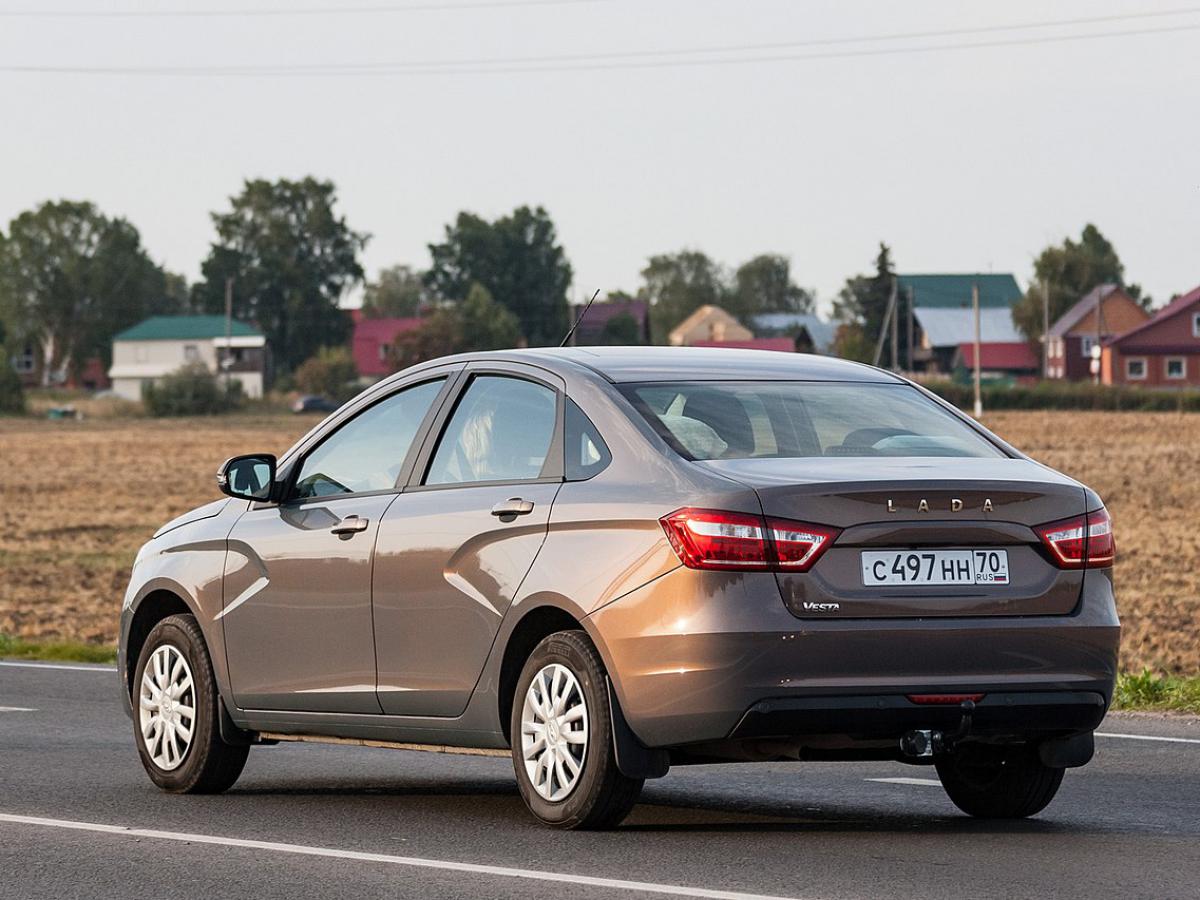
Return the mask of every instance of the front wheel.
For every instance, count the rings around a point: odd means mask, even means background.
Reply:
[[[967,747],[936,762],[936,769],[944,789],[951,800],[960,810],[974,817],[1002,819],[1023,818],[1037,814],[1050,803],[1060,787],[1065,769],[1048,767],[1040,760],[1036,748],[1029,746],[1004,748],[980,746]]]
[[[220,699],[210,659],[199,625],[192,615],[174,615],[161,620],[149,633],[138,659],[133,692],[135,741],[144,767],[153,782],[165,791],[176,793],[220,793],[233,785],[246,763],[249,747],[229,745],[222,740],[219,727]]]
[[[624,819],[635,804],[645,781],[624,776],[616,765],[605,671],[596,649],[583,631],[576,630],[553,633],[536,646],[522,670],[515,692],[510,722],[512,753],[519,789],[528,808],[541,822],[556,827],[578,829],[613,827]]]

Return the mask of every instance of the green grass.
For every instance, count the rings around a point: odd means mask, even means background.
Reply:
[[[1161,676],[1144,669],[1140,674],[1124,673],[1119,676],[1114,697],[1113,708],[1123,710],[1158,710],[1200,714],[1200,676],[1187,677]]]
[[[92,663],[112,663],[116,661],[117,652],[115,647],[74,641],[48,642],[28,642],[8,635],[0,634],[0,658],[41,660],[48,661],[72,661]]]

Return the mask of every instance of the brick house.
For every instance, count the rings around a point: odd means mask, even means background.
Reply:
[[[1047,378],[1074,380],[1091,378],[1090,364],[1094,347],[1149,320],[1151,315],[1121,287],[1113,284],[1103,284],[1095,288],[1077,302],[1053,324],[1047,335],[1048,345]]]
[[[1101,376],[1104,384],[1155,387],[1200,387],[1200,286],[1177,298],[1145,322],[1105,342],[1102,349]]]

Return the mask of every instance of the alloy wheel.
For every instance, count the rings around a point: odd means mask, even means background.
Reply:
[[[526,693],[521,714],[521,731],[522,753],[526,772],[536,793],[545,800],[555,802],[564,800],[577,785],[583,770],[589,733],[588,710],[580,684],[571,670],[557,662],[542,668],[534,677]]]

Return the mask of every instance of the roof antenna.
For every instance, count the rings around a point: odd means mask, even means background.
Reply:
[[[576,320],[571,326],[558,347],[565,347],[575,332],[578,326],[586,315],[592,304],[595,300],[599,293],[599,289],[597,289]]]

